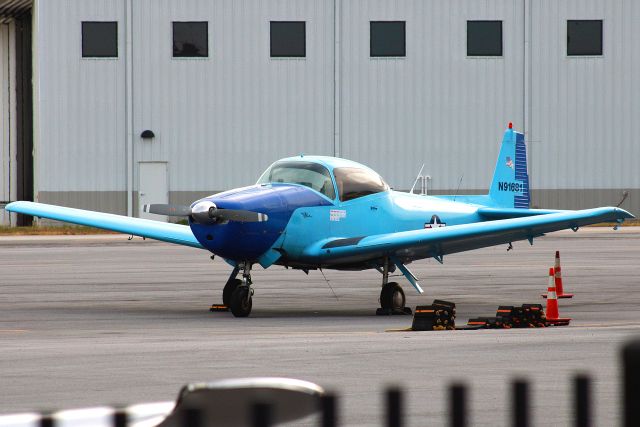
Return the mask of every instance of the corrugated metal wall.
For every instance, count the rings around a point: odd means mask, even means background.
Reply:
[[[11,105],[10,100],[10,77],[8,74],[10,57],[9,44],[9,35],[10,33],[8,24],[0,24],[0,107],[2,112],[0,124],[0,138],[2,142],[1,154],[2,158],[0,181],[0,201],[7,201],[11,200],[11,161],[12,157],[10,139],[11,134],[10,127],[11,127],[10,114]]]
[[[139,0],[134,3],[134,86],[135,161],[168,161],[171,191],[217,191],[235,186],[253,184],[262,170],[278,158],[302,152],[331,155],[333,151],[333,7],[331,2],[311,0],[266,1],[262,0],[190,1],[187,8],[184,3],[167,0]],[[294,20],[306,21],[307,58],[270,58],[269,41],[269,24],[271,20],[281,21]],[[172,21],[203,21],[209,21],[209,58],[172,58]],[[150,141],[143,141],[137,138],[143,129],[151,129],[157,137]]]
[[[341,125],[342,155],[366,163],[381,173],[394,188],[409,189],[421,165],[425,162],[425,172],[432,176],[433,189],[455,189],[462,176],[462,189],[488,189],[503,131],[509,120],[522,127],[523,77],[523,11],[521,2],[506,0],[425,1],[421,0],[355,0],[343,2],[342,74],[342,116]],[[369,22],[377,20],[406,20],[406,58],[370,58],[369,53]],[[503,57],[466,57],[466,20],[503,20]]]
[[[123,1],[109,0],[58,0],[54,1],[40,1],[36,3],[38,17],[35,27],[36,69],[38,90],[33,112],[38,116],[36,159],[37,190],[41,192],[80,191],[126,191],[125,134],[125,97]],[[81,58],[81,21],[118,21],[118,58]]]
[[[10,29],[9,24],[0,24],[0,64],[3,64],[0,68],[0,115],[2,133],[0,135],[0,141],[2,141],[2,147],[0,151],[2,163],[0,166],[0,203],[11,200],[11,196],[15,194],[15,186],[12,186],[12,177],[15,177],[15,172],[12,167],[15,161],[15,148],[11,142],[11,77],[9,74],[10,67],[8,65],[11,61],[10,48]],[[5,224],[9,223],[9,214],[3,210],[0,210],[0,224]]]
[[[633,24],[640,20],[640,5],[632,0],[518,0],[345,0],[325,1],[301,0],[137,0],[132,2],[133,191],[136,196],[138,161],[168,161],[170,201],[184,202],[201,194],[252,183],[269,162],[296,153],[334,154],[360,161],[379,171],[396,188],[409,189],[422,162],[431,178],[431,192],[478,192],[488,187],[503,130],[509,121],[522,130],[526,119],[533,201],[538,206],[574,208],[617,203],[623,189],[632,190],[625,207],[640,211],[640,175],[634,169],[640,150],[632,132],[633,120],[640,112],[639,91],[640,35]],[[41,200],[89,207],[96,203],[90,192],[103,192],[102,203],[117,203],[116,212],[125,209],[127,172],[125,76],[125,0],[38,1],[37,46],[38,68],[37,184]],[[82,20],[115,20],[119,21],[119,59],[81,59],[80,45]],[[566,19],[604,19],[604,56],[592,58],[566,57]],[[269,56],[269,20],[306,20],[306,59],[274,59]],[[369,58],[369,22],[373,20],[406,20],[407,54],[404,58]],[[209,21],[209,57],[199,59],[171,58],[172,21]],[[503,20],[503,57],[466,57],[466,20]],[[147,128],[157,135],[151,142],[138,137]],[[530,62],[525,56],[525,38],[529,38]]]
[[[633,0],[602,1],[598,0],[544,0],[532,2],[532,118],[529,148],[531,163],[532,188],[539,190],[536,204],[562,207],[587,205],[591,203],[618,204],[623,189],[640,189],[640,174],[637,167],[640,156],[640,146],[634,132],[640,112],[640,32],[637,27],[640,20],[640,2]],[[595,57],[571,57],[566,55],[567,19],[603,19],[603,55]],[[639,209],[638,193],[634,191],[625,207],[631,207],[637,214]],[[578,200],[565,192],[556,192],[555,189],[578,189]],[[619,191],[603,192],[608,189],[619,189]]]
[[[14,200],[16,196],[17,170],[16,165],[16,123],[15,118],[16,114],[15,95],[15,58],[13,54],[15,39],[15,27],[13,22],[0,24],[0,108],[1,112],[0,125],[0,139],[2,146],[0,150],[1,156],[0,161],[1,165],[0,186],[0,203]],[[0,224],[10,224],[15,223],[15,214],[10,214],[0,208]]]

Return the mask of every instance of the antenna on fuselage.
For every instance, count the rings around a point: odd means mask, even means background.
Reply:
[[[464,176],[464,174],[462,174],[459,180],[457,188],[453,198],[453,200],[454,202],[457,196]]]
[[[409,193],[414,195],[414,190],[418,182],[420,182],[421,183],[420,192],[421,195],[427,195],[428,182],[432,178],[428,175],[422,175],[422,174],[425,164],[423,163],[413,184]]]
[[[409,193],[413,195],[414,191],[416,185],[422,176],[422,172],[424,168],[425,164],[423,163],[421,167],[413,184]]]
[[[622,198],[620,202],[616,205],[616,207],[620,207],[622,205],[629,195],[629,192],[626,190],[624,190],[622,194]]]

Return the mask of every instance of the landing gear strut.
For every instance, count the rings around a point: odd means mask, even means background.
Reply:
[[[225,287],[225,291],[227,291],[227,285],[229,285],[230,296],[228,305],[232,313],[236,317],[248,317],[252,308],[252,300],[253,290],[251,287],[252,282],[251,277],[251,263],[246,262],[246,263],[241,264],[239,269],[242,269],[242,280],[233,278],[233,284],[229,284],[230,280]]]
[[[406,300],[404,292],[400,285],[396,282],[388,282],[389,274],[389,259],[385,257],[382,272],[381,270],[383,276],[382,287],[380,294],[380,305],[381,307],[376,314],[411,314],[411,310],[405,307]]]

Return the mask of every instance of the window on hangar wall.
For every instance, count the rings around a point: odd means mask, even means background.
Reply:
[[[370,57],[406,57],[406,21],[370,21]]]
[[[592,56],[601,56],[603,51],[603,20],[567,20],[567,56],[581,56],[585,55]]]
[[[306,21],[270,21],[270,57],[306,57]]]
[[[477,20],[467,21],[467,56],[503,56],[502,21]]]
[[[82,21],[82,57],[89,58],[118,58],[117,22],[108,21]]]
[[[173,22],[173,57],[208,57],[208,22]]]

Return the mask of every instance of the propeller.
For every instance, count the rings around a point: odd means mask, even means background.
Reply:
[[[170,216],[191,216],[195,222],[202,224],[211,224],[220,221],[253,222],[263,222],[268,220],[268,216],[262,213],[244,210],[218,208],[212,201],[201,201],[192,207],[185,205],[161,204],[148,204],[143,207],[144,212],[161,215]]]

